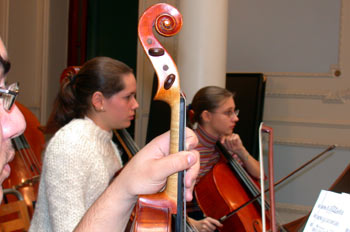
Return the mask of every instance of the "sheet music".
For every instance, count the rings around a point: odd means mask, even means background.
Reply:
[[[305,227],[304,232],[350,232],[350,195],[346,193],[337,193],[330,191],[322,190],[316,202],[312,211]]]

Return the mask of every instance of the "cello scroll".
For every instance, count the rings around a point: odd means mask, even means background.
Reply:
[[[181,134],[181,128],[184,132],[184,117],[185,113],[180,110],[180,106],[185,106],[181,100],[181,95],[179,77],[176,65],[167,51],[160,43],[153,33],[153,27],[161,36],[173,36],[179,31],[182,25],[182,17],[178,10],[172,6],[164,3],[160,3],[152,6],[146,10],[140,18],[139,22],[138,31],[139,39],[147,56],[150,60],[157,75],[158,79],[158,87],[154,99],[164,101],[170,106],[171,110],[170,141],[170,155],[179,151],[183,148],[183,131]],[[181,188],[183,179],[183,173],[173,175],[168,178],[166,187],[164,191],[157,194],[146,196],[140,196],[136,207],[134,231],[143,231],[152,227],[152,230],[163,231],[171,231],[172,215],[176,215],[175,231],[185,231],[185,222],[183,212],[183,197]]]

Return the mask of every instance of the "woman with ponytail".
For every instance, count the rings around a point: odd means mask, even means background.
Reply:
[[[49,142],[45,152],[38,196],[38,201],[31,224],[30,231],[36,232],[45,231],[73,231],[85,213],[92,204],[107,187],[115,174],[122,166],[121,158],[118,149],[112,141],[112,130],[130,127],[130,123],[134,118],[138,104],[135,98],[136,90],[136,82],[132,69],[122,62],[106,57],[97,57],[85,63],[76,76],[63,80],[60,91],[55,101],[54,110],[44,130],[48,132],[56,132]]]

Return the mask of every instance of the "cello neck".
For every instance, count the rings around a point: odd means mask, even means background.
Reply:
[[[132,138],[126,129],[121,129],[117,130],[113,130],[113,132],[116,137],[126,153],[128,157],[128,161],[129,160],[140,150],[138,146]]]
[[[171,115],[170,136],[170,154],[176,153],[179,151],[180,137],[179,131],[180,119],[180,101],[176,101],[171,107]],[[175,202],[177,201],[177,196],[178,178],[178,174],[176,173],[168,177],[167,184],[165,191],[165,192],[169,197],[171,199]]]

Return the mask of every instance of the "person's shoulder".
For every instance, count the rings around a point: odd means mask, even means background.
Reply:
[[[74,119],[67,124],[59,130],[57,132],[55,135],[65,134],[74,132],[74,134],[86,134],[87,132],[96,128],[96,125],[90,119],[86,118],[76,118],[78,119]]]
[[[82,131],[87,130],[93,127],[94,127],[93,121],[87,118],[76,118],[78,119],[74,119],[63,127],[62,127],[60,131],[68,131],[82,129]]]
[[[63,143],[79,143],[84,137],[88,137],[89,131],[91,131],[92,127],[91,123],[88,121],[84,119],[73,119],[73,120],[58,130],[55,134],[50,140],[48,146],[50,146],[50,144]]]
[[[94,150],[95,143],[91,141],[91,130],[93,130],[93,127],[90,122],[84,119],[74,119],[55,133],[55,135],[51,138],[45,151],[45,159],[54,158],[52,159],[57,159],[58,156],[60,159],[64,159],[68,158],[69,160],[74,159],[81,157],[78,159],[88,159],[91,155],[90,151]],[[79,154],[78,156],[71,154]]]

